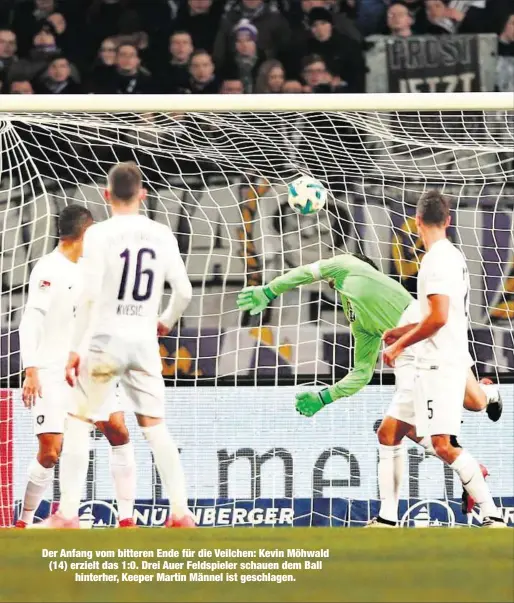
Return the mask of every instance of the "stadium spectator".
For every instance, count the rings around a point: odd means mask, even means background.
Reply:
[[[297,46],[305,42],[308,38],[310,34],[310,26],[308,16],[310,11],[314,8],[324,8],[330,11],[332,15],[334,29],[341,34],[358,42],[362,41],[362,35],[353,20],[347,15],[353,12],[352,8],[347,4],[343,7],[338,3],[325,0],[301,0],[301,2],[295,2],[291,8],[290,14],[292,46]]]
[[[222,70],[226,77],[235,77],[243,82],[244,93],[254,93],[255,81],[259,67],[264,62],[264,53],[257,48],[257,28],[249,21],[244,19],[236,25],[234,51],[231,55],[230,59],[222,66]]]
[[[10,94],[34,94],[33,88],[31,82],[27,80],[21,80],[15,79],[10,82],[9,91]]]
[[[5,91],[11,94],[34,94],[34,91],[31,82],[27,80],[20,80],[16,79],[10,82],[9,89]]]
[[[508,12],[502,20],[503,24],[500,30],[498,41],[497,81],[497,91],[514,92],[514,8],[512,11]]]
[[[214,63],[210,54],[203,50],[196,50],[191,57],[189,67],[189,74],[190,74],[187,92],[195,94],[213,94],[218,93],[220,87],[216,76]]]
[[[45,72],[41,78],[34,83],[34,92],[37,94],[77,94],[81,92],[81,88],[79,84],[75,82],[71,76],[71,68],[67,57],[55,56],[49,63]]]
[[[421,13],[416,26],[416,30],[421,34],[445,34],[468,33],[479,33],[489,31],[489,20],[485,8],[485,0],[425,0],[425,12]]]
[[[408,37],[412,35],[413,19],[408,8],[404,3],[397,2],[388,6],[387,15],[387,23],[388,33],[389,33],[395,36],[404,37]]]
[[[241,2],[232,8],[221,20],[220,27],[216,36],[214,47],[214,57],[216,64],[224,64],[230,56],[230,51],[234,45],[234,27],[243,19],[248,19],[258,30],[258,49],[264,53],[266,58],[272,58],[278,55],[289,44],[290,30],[287,20],[271,5],[267,4],[262,0],[241,0]]]
[[[222,13],[222,5],[219,1],[213,4],[213,0],[189,0],[180,7],[174,27],[178,30],[186,31],[190,34],[194,47],[204,49],[212,54],[215,39]]]
[[[147,94],[153,92],[153,81],[148,71],[142,68],[137,48],[133,44],[123,43],[118,46],[116,56],[116,60],[112,78],[106,78],[105,81],[97,82],[93,91],[99,93],[124,94]]]
[[[302,67],[302,78],[305,84],[303,91],[307,93],[340,93],[349,91],[348,85],[329,69],[322,57],[318,55],[310,55],[304,59]]]
[[[282,65],[278,60],[272,59],[263,63],[258,70],[255,87],[255,92],[260,94],[265,93],[281,93],[285,82],[285,73]]]
[[[11,68],[17,60],[16,52],[17,50],[17,42],[15,33],[13,31],[6,29],[0,29],[0,91],[5,88]]]
[[[225,79],[222,83],[220,90],[220,94],[243,94],[244,92],[243,81],[236,79]]]
[[[34,35],[32,49],[30,55],[31,61],[36,56],[46,57],[51,56],[60,50],[57,45],[55,37],[51,27],[48,26],[48,24],[44,24],[41,30]]]
[[[179,30],[172,34],[169,39],[169,50],[168,61],[158,70],[160,87],[162,92],[167,93],[173,93],[187,88],[189,79],[189,62],[194,50],[191,35],[185,31]]]
[[[111,37],[104,40],[101,44],[94,62],[85,79],[85,90],[88,92],[93,92],[97,89],[107,89],[109,79],[115,77],[115,68],[118,43],[117,38]]]
[[[293,94],[304,93],[304,88],[300,82],[296,80],[288,80],[284,82],[281,92],[284,93]]]
[[[320,56],[331,72],[347,84],[349,92],[364,92],[365,67],[363,51],[360,44],[343,36],[334,30],[332,23],[332,14],[324,8],[313,8],[309,13],[309,19],[311,34],[305,44],[292,50],[288,64],[289,66],[287,70],[289,75],[296,77],[299,72],[299,58],[315,54]]]
[[[329,81],[330,77],[327,71],[326,65],[322,57],[317,55],[312,55],[305,58],[302,65],[302,78],[305,85],[304,92],[313,92],[317,86],[327,83]]]
[[[18,47],[21,56],[26,56],[30,51],[32,42],[34,35],[40,31],[50,16],[57,11],[57,2],[54,0],[35,0],[31,1],[18,3],[15,7],[12,22],[12,29],[16,32],[18,39]]]

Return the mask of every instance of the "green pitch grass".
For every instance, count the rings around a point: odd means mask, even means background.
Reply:
[[[361,530],[357,529],[252,529],[230,529],[168,530],[162,529],[68,531],[0,530],[0,602],[104,602],[318,602],[514,602],[514,530],[446,529]],[[323,560],[323,570],[282,571],[270,573],[294,573],[296,581],[288,583],[186,582],[117,583],[75,582],[73,572],[49,572],[47,558],[42,558],[41,549],[72,549],[93,550],[126,548],[150,550],[176,548],[286,549],[300,547],[306,549],[330,548],[330,557]],[[283,561],[279,559],[255,559],[259,561]],[[85,560],[67,558],[68,562]]]

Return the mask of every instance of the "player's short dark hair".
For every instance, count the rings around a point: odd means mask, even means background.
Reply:
[[[421,196],[417,204],[417,214],[424,224],[432,226],[443,226],[450,215],[450,204],[448,198],[437,190],[430,190]]]
[[[60,212],[58,220],[58,230],[60,240],[69,240],[71,241],[80,239],[88,225],[94,221],[91,212],[84,206],[74,204],[66,207]]]
[[[356,258],[366,263],[375,269],[379,271],[380,270],[378,266],[372,259],[367,256],[363,254],[357,253],[352,253],[351,255]]]
[[[134,162],[130,161],[117,164],[111,168],[108,174],[108,184],[112,199],[116,201],[125,202],[131,202],[141,189],[142,183],[142,175],[138,166]]]

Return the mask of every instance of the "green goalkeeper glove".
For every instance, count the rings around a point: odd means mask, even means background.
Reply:
[[[273,293],[269,287],[264,286],[245,287],[238,295],[237,304],[240,310],[245,311],[250,311],[251,316],[262,312],[277,296]]]
[[[302,416],[311,417],[325,406],[333,401],[328,388],[327,388],[317,392],[304,392],[296,394],[296,409]]]

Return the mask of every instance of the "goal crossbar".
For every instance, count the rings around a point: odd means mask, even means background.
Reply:
[[[85,112],[89,113],[108,112],[261,112],[271,111],[276,112],[286,111],[303,112],[326,111],[493,111],[514,110],[514,94],[510,92],[478,92],[474,93],[392,93],[370,94],[308,94],[222,95],[13,95],[3,96],[0,105],[0,112],[26,113],[41,112],[51,113],[70,112]]]

